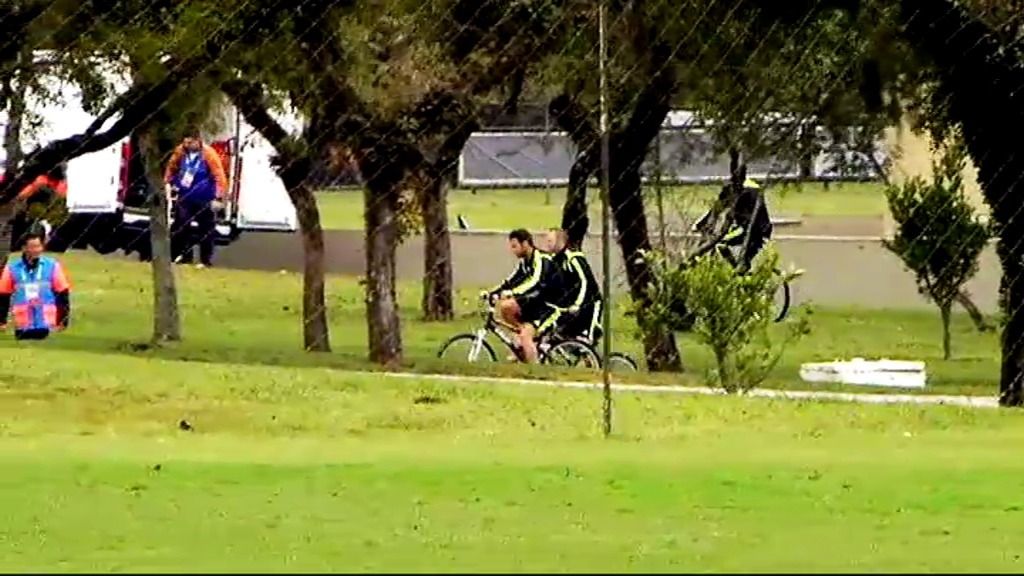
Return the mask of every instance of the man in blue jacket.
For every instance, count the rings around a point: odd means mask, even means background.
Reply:
[[[177,195],[172,232],[172,253],[176,261],[188,262],[192,260],[193,246],[189,239],[192,221],[196,223],[200,240],[200,266],[205,267],[211,266],[215,245],[216,224],[215,203],[222,202],[229,184],[219,155],[212,147],[202,142],[199,132],[193,130],[174,151],[165,171],[165,181],[169,198]]]

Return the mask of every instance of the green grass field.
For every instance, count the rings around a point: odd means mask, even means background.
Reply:
[[[0,571],[48,571],[561,571],[1017,571],[1022,568],[1016,534],[1024,519],[1019,443],[1024,440],[1024,423],[1017,412],[910,406],[868,406],[747,399],[616,394],[614,437],[599,438],[599,395],[592,392],[353,374],[337,367],[365,368],[361,298],[354,278],[333,278],[329,285],[336,354],[315,356],[299,353],[298,279],[292,275],[183,269],[180,279],[186,342],[170,350],[140,351],[150,327],[147,266],[75,254],[65,258],[77,288],[73,330],[39,346],[0,340]],[[995,337],[975,334],[957,318],[958,361],[936,362],[935,319],[927,314],[827,311],[816,313],[814,337],[793,350],[772,385],[796,385],[792,371],[800,360],[861,351],[927,357],[938,389],[991,393],[998,367]],[[450,369],[430,360],[438,344],[473,318],[445,326],[415,321],[416,290],[402,286],[406,355],[411,369]],[[684,338],[684,351],[695,375],[655,381],[697,382],[707,359]]]
[[[297,275],[242,271],[209,270],[198,271],[184,267],[180,276],[181,298],[185,343],[172,349],[146,353],[171,359],[366,369],[366,333],[362,291],[355,278],[332,277],[327,284],[334,354],[321,356],[302,354],[299,311],[300,280]],[[977,333],[965,316],[954,316],[954,361],[942,361],[937,312],[822,309],[813,311],[811,335],[788,350],[767,385],[774,387],[804,388],[797,375],[800,363],[858,356],[925,360],[928,364],[930,392],[993,394],[999,373],[999,349],[997,335]],[[47,347],[103,353],[131,353],[150,335],[150,277],[147,265],[74,253],[65,257],[76,285],[74,329],[43,345]],[[458,299],[459,319],[451,323],[427,323],[419,320],[420,286],[416,283],[400,285],[406,369],[424,372],[459,372],[480,375],[541,376],[578,379],[596,378],[591,372],[552,373],[548,368],[506,364],[479,367],[441,363],[435,356],[440,347],[453,334],[474,329],[482,322],[475,309],[475,290],[464,291]],[[660,384],[701,384],[712,357],[687,335],[679,337],[688,373],[664,375],[637,374],[631,381]],[[615,316],[614,348],[640,357],[641,350],[635,336],[635,325],[625,315],[626,302],[619,301]]]
[[[0,569],[6,572],[159,571],[559,571],[1015,571],[1021,568],[1018,534],[1024,512],[1018,446],[1024,439],[1024,424],[1017,413],[932,407],[888,407],[716,398],[616,395],[616,435],[606,442],[598,437],[598,395],[591,392],[390,380],[323,369],[199,363],[20,347],[0,356],[0,504],[3,510]]]
[[[468,189],[452,190],[449,200],[449,216],[454,228],[457,215],[463,215],[473,229],[492,229],[505,230],[523,226],[549,226],[559,223],[565,192],[563,188],[539,189],[480,189],[474,192]],[[780,217],[821,216],[880,216],[885,209],[885,200],[881,186],[874,183],[849,183],[833,184],[826,189],[823,185],[807,183],[800,185],[776,185],[769,188],[768,201],[773,214]],[[319,200],[323,224],[326,229],[362,229],[363,198],[361,189],[346,190],[320,193]],[[679,220],[678,213],[700,213],[720,188],[711,186],[668,187],[663,195],[668,222]],[[600,203],[592,202],[593,221],[599,222]],[[656,214],[653,199],[647,209],[652,214]]]

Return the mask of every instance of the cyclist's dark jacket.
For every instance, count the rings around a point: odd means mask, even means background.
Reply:
[[[744,187],[735,200],[727,215],[729,219],[729,231],[723,241],[727,244],[735,246],[741,246],[747,241],[746,236],[750,230],[750,245],[755,246],[759,249],[772,234],[773,228],[767,207],[759,189]],[[719,197],[719,201],[728,211],[729,205],[729,188],[725,187]]]
[[[602,300],[599,284],[583,252],[567,250],[555,256],[555,261],[558,272],[558,285],[557,290],[551,290],[552,296],[552,304],[562,308],[574,307],[579,308]]]
[[[554,278],[555,272],[552,255],[535,248],[530,256],[521,259],[509,277],[497,286],[488,291],[492,296],[508,290],[518,298],[535,298],[547,292],[548,288],[557,283]]]

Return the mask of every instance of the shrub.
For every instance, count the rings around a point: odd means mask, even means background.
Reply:
[[[773,246],[768,245],[756,259],[748,272],[740,273],[720,253],[712,252],[687,265],[674,256],[658,253],[649,254],[653,278],[649,291],[650,301],[636,311],[638,322],[648,322],[672,330],[691,330],[699,341],[709,349],[715,360],[715,368],[709,376],[710,383],[721,387],[730,393],[752,389],[764,381],[776,365],[787,345],[807,332],[809,324],[806,307],[796,320],[789,320],[780,327],[783,331],[781,342],[772,338],[779,334],[773,327],[776,316],[775,297],[784,281],[792,280],[796,273],[779,273],[779,258]]]
[[[962,143],[954,140],[946,145],[942,155],[933,165],[933,178],[930,183],[919,177],[912,178],[900,186],[889,186],[886,191],[889,207],[898,229],[893,238],[884,242],[886,248],[897,255],[915,276],[919,291],[937,305],[941,316],[944,359],[951,358],[950,320],[952,307],[963,287],[978,271],[980,255],[991,236],[991,230],[980,220],[964,194],[962,175],[966,162],[966,152]]]

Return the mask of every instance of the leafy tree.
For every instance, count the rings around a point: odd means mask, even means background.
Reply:
[[[978,169],[978,179],[1000,237],[997,250],[1003,269],[1003,303],[1006,320],[1002,338],[1002,368],[1000,382],[1000,404],[1010,406],[1024,406],[1024,218],[1020,218],[1019,199],[1024,196],[1024,161],[1015,142],[1024,127],[1024,60],[1019,44],[1019,26],[996,29],[991,22],[1001,21],[993,7],[1010,14],[1014,3],[997,0],[986,2],[957,2],[953,0],[900,0],[896,16],[900,33],[897,37],[902,44],[909,47],[926,72],[926,88],[932,97],[921,110],[923,123],[940,131],[956,128],[962,133],[966,148]],[[878,93],[901,81],[899,76],[879,74]]]
[[[211,70],[214,64],[240,46],[243,42],[272,31],[274,14],[285,4],[282,0],[269,0],[258,5],[241,0],[222,2],[149,2],[134,0],[100,3],[93,0],[53,0],[48,2],[26,2],[32,6],[42,5],[42,9],[30,12],[24,11],[10,21],[19,23],[19,31],[25,33],[33,49],[55,50],[69,67],[69,77],[84,86],[95,88],[98,75],[97,62],[125,67],[125,58],[133,57],[145,67],[134,76],[131,87],[112,98],[99,98],[95,105],[96,120],[85,131],[49,142],[27,154],[19,166],[7,166],[4,180],[0,186],[0,206],[9,204],[21,189],[41,174],[70,159],[106,148],[125,138],[155,112],[162,109],[177,91],[187,89],[195,78]]]
[[[670,109],[683,104],[718,122],[723,149],[748,150],[747,157],[779,148],[779,142],[801,140],[794,129],[772,138],[771,124],[760,117],[767,111],[792,112],[810,109],[820,114],[835,104],[845,85],[833,82],[825,87],[829,74],[836,76],[843,63],[815,60],[829,49],[848,49],[837,32],[842,26],[832,9],[849,3],[832,1],[780,3],[746,0],[725,5],[705,2],[610,3],[608,9],[610,57],[608,64],[608,105],[610,113],[610,202],[633,302],[641,307],[649,304],[650,268],[640,255],[651,248],[641,183],[641,167]],[[550,105],[551,116],[575,142],[578,154],[569,176],[569,189],[561,222],[575,244],[582,242],[588,229],[586,187],[600,166],[597,94],[596,23],[593,3],[571,2],[564,6],[564,50],[548,61],[546,82],[556,94]],[[648,366],[655,371],[682,368],[674,336],[651,327],[643,336]],[[792,77],[808,59],[813,64],[806,80]],[[828,37],[832,45],[825,48],[807,42],[807,38]],[[737,162],[737,175],[743,162]]]
[[[0,206],[8,206],[18,192],[36,177],[73,158],[112,146],[137,131],[150,179],[155,308],[154,313],[154,341],[180,340],[176,290],[170,259],[166,205],[158,172],[170,149],[172,126],[182,124],[191,116],[201,117],[209,112],[209,99],[196,96],[207,92],[197,81],[211,70],[214,64],[248,39],[269,32],[269,26],[253,25],[285,4],[275,0],[257,5],[247,2],[187,2],[120,0],[113,2],[62,0],[35,2],[28,0],[12,13],[0,13],[12,25],[18,51],[0,53],[0,74],[15,74],[22,84],[32,86],[40,71],[34,55],[39,49],[51,54],[48,71],[76,84],[83,91],[83,103],[97,118],[84,132],[43,144],[16,162],[8,162],[0,189]],[[130,89],[120,92],[104,78],[104,71],[130,80]]]
[[[426,299],[450,290],[450,262],[446,223],[438,221],[444,217],[444,181],[475,124],[479,104],[492,97],[509,78],[515,78],[543,34],[543,2],[436,0],[428,3],[392,0],[358,6],[331,0],[310,0],[294,7],[279,21],[280,33],[234,66],[238,73],[225,81],[224,88],[248,119],[277,147],[279,172],[290,190],[297,190],[309,173],[309,159],[327,149],[341,150],[355,159],[363,176],[367,262],[366,289],[370,360],[387,364],[401,360],[401,337],[395,289],[395,249],[406,231],[407,189],[420,187],[430,192],[419,194],[426,216],[428,272],[441,269],[440,290],[431,289],[429,276]],[[289,100],[307,121],[301,137],[289,134],[267,113],[274,98]],[[311,190],[307,199],[296,202],[304,234],[320,224]],[[437,316],[448,317],[451,297],[438,297]],[[307,234],[307,248],[316,249],[316,242]]]
[[[952,307],[962,290],[963,285],[976,274],[979,266],[978,260],[990,236],[988,228],[978,220],[973,208],[964,196],[962,174],[966,164],[966,151],[961,143],[955,142],[946,148],[942,157],[934,166],[934,180],[928,183],[923,178],[913,178],[901,186],[889,186],[886,193],[891,211],[899,229],[893,239],[885,241],[885,246],[901,258],[906,266],[915,274],[919,290],[938,306],[942,321],[944,359],[951,358],[950,341],[950,321]]]

